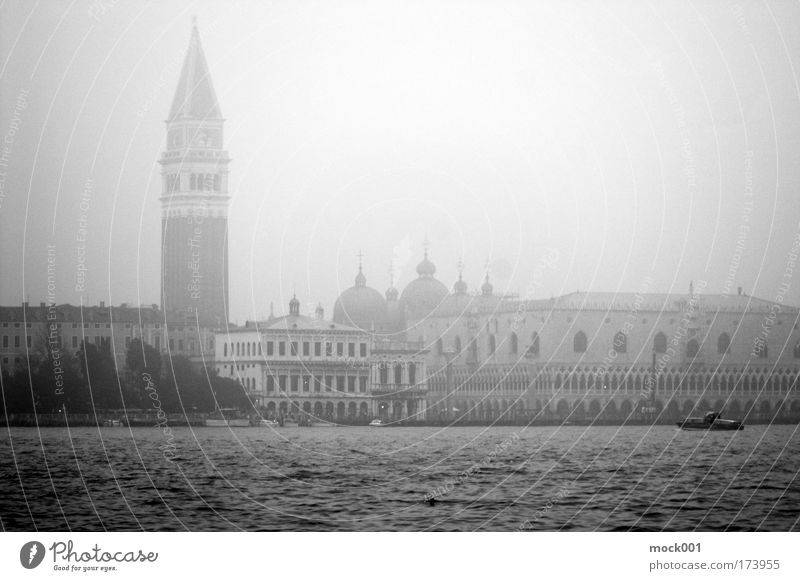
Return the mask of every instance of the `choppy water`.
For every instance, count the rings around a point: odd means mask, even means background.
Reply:
[[[0,432],[0,517],[4,530],[430,530],[689,530],[800,530],[800,429],[795,426],[748,426],[743,432],[683,432],[670,427],[402,428],[195,428],[174,429],[178,460],[169,463],[158,448],[166,442],[161,430],[144,428],[13,429]],[[438,491],[438,501],[432,506],[423,498]]]

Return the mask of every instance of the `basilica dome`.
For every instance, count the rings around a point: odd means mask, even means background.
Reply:
[[[423,261],[416,267],[419,277],[408,284],[400,295],[400,302],[412,318],[419,318],[427,316],[442,303],[449,293],[447,287],[441,282],[434,278],[436,269],[434,264],[429,260],[426,251]]]
[[[368,331],[374,330],[376,331],[383,330],[387,321],[387,306],[384,298],[379,291],[366,286],[366,278],[363,274],[361,266],[355,280],[355,285],[342,292],[335,302],[333,313],[333,321],[340,324],[356,327]]]

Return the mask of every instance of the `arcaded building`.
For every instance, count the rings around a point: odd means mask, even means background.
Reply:
[[[724,415],[758,421],[800,419],[797,379],[800,368],[800,335],[797,308],[739,293],[735,295],[704,294],[704,284],[690,285],[687,293],[625,293],[579,292],[544,300],[524,300],[496,295],[487,273],[476,293],[470,291],[461,273],[450,292],[435,276],[436,269],[426,253],[417,268],[418,277],[400,293],[391,287],[380,302],[378,291],[371,291],[369,304],[358,303],[358,295],[345,291],[338,303],[359,316],[353,323],[364,329],[382,329],[383,334],[418,345],[426,364],[426,420],[471,422],[570,421],[580,422],[671,421],[708,410],[722,410]],[[357,286],[366,286],[361,271]],[[333,318],[342,317],[346,311],[338,309]]]

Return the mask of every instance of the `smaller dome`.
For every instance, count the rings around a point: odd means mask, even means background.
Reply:
[[[300,301],[296,298],[296,294],[290,301],[289,303],[290,313],[292,315],[299,315]]]
[[[399,296],[398,290],[392,286],[392,287],[388,288],[385,294],[386,300],[389,301],[396,301],[398,298],[398,294]]]
[[[363,273],[362,270],[361,266],[359,266],[359,271],[355,279],[355,286],[358,287],[364,287],[366,284],[366,278]]]
[[[425,252],[424,259],[417,265],[416,270],[419,276],[431,277],[436,273],[436,268],[434,264],[428,259],[427,250]]]
[[[493,292],[493,285],[489,281],[489,277],[487,272],[485,281],[481,287],[482,295],[485,296],[491,296]]]
[[[453,288],[455,294],[466,294],[468,288],[467,283],[463,281],[461,273],[459,273],[459,278],[454,285]]]

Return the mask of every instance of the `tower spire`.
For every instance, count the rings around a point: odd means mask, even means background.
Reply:
[[[196,16],[193,16],[189,47],[183,65],[169,115],[168,121],[174,121],[179,119],[210,120],[221,120],[222,116],[203,50],[200,40]]]

